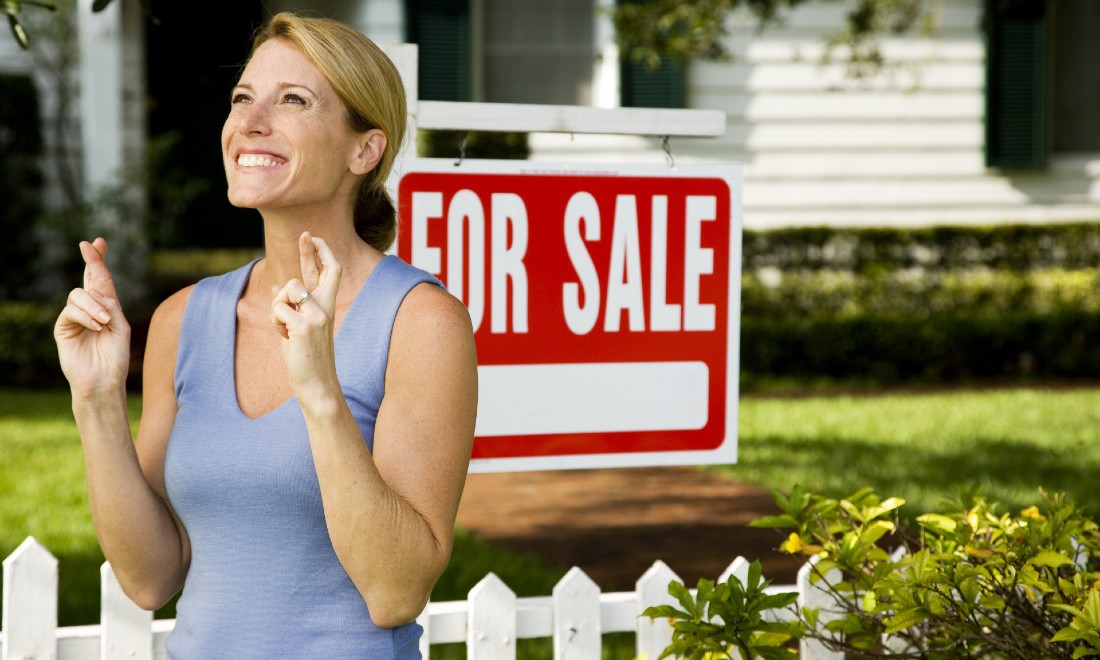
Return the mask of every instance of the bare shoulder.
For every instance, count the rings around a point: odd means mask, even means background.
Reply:
[[[410,331],[416,334],[425,334],[426,338],[457,335],[472,335],[473,331],[468,310],[462,302],[452,294],[439,286],[429,283],[421,283],[414,287],[406,296],[398,311],[395,323],[395,331]]]
[[[170,384],[175,365],[180,330],[184,313],[194,285],[190,285],[176,292],[161,302],[154,311],[150,320],[149,329],[144,358],[145,364],[144,368],[145,394],[151,394],[150,384],[158,384],[162,387]]]
[[[397,313],[391,335],[388,379],[410,377],[427,385],[434,381],[453,379],[470,388],[476,378],[476,351],[472,324],[469,312],[464,304],[451,293],[435,284],[421,283],[414,287],[406,296]]]
[[[154,327],[160,332],[175,330],[178,335],[178,330],[182,323],[182,318],[194,285],[190,285],[179,290],[161,302],[155,309],[150,322],[150,338],[152,340]]]

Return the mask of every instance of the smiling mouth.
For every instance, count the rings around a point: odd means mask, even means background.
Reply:
[[[243,167],[274,167],[280,165],[281,162],[265,155],[253,154],[242,154],[238,156],[237,165]]]

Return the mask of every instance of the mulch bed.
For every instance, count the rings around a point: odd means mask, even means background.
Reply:
[[[561,568],[580,567],[605,592],[634,590],[637,579],[657,560],[663,561],[689,586],[694,587],[701,576],[715,581],[737,556],[761,562],[764,576],[776,585],[792,584],[804,558],[788,556],[776,549],[784,537],[778,529],[748,527],[751,520],[779,512],[769,491],[733,482],[707,470],[678,466],[476,474],[469,475],[458,515],[459,526],[503,547],[540,556],[547,564]]]

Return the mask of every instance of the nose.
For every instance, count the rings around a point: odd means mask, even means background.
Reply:
[[[244,135],[264,135],[270,132],[270,126],[268,108],[262,104],[258,103],[254,103],[242,109],[238,124],[238,131]]]

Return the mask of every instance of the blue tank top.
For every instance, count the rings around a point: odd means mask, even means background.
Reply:
[[[388,630],[372,624],[365,602],[337,558],[326,528],[320,492],[301,408],[294,397],[266,415],[252,420],[240,410],[236,394],[234,366],[237,304],[255,261],[234,271],[199,281],[190,295],[181,325],[175,379],[178,410],[164,461],[167,496],[188,532],[193,557],[177,607],[176,625],[165,642],[169,658],[180,660],[301,658],[310,660],[354,658],[387,659],[421,658],[418,645],[423,628],[414,622]],[[404,296],[421,281],[442,285],[434,277],[389,254],[373,270],[347,312],[335,338],[335,357],[339,381],[368,446],[372,448],[376,415],[382,399],[391,327]]]

